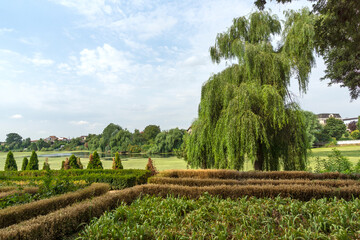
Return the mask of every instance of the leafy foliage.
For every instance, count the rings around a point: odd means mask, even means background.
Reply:
[[[327,68],[325,71],[325,76],[321,79],[330,79],[329,85],[336,84],[341,84],[341,86],[346,87],[350,90],[350,95],[352,99],[357,99],[360,94],[360,73],[358,67],[360,63],[360,45],[357,43],[360,41],[359,26],[360,20],[359,16],[360,6],[360,1],[356,0],[308,0],[314,2],[312,13],[317,15],[315,23],[315,30],[314,41],[316,49],[324,58]],[[264,9],[267,0],[256,0],[255,3],[260,9]],[[293,2],[291,0],[275,0],[279,3]]]
[[[12,152],[10,150],[7,155],[4,169],[6,171],[16,171],[18,170],[16,162],[14,158],[14,156]]]
[[[360,131],[358,130],[354,130],[353,132],[352,130],[351,136],[352,138],[356,140],[356,139],[360,139]]]
[[[161,132],[160,127],[156,125],[149,125],[147,126],[146,126],[143,132],[144,132],[144,139],[145,137],[146,141],[149,141],[154,140],[157,135]]]
[[[314,63],[313,50],[314,19],[306,8],[298,12],[290,11],[286,13],[287,18],[283,32],[278,18],[266,12],[258,12],[251,14],[249,18],[241,17],[233,20],[233,24],[226,32],[217,34],[215,45],[209,49],[213,62],[219,63],[221,59],[228,60],[238,59],[238,63],[231,66],[220,73],[214,75],[202,86],[201,99],[199,107],[199,117],[192,125],[192,132],[186,139],[188,164],[193,167],[242,169],[246,158],[250,159],[254,164],[256,170],[277,170],[282,166],[286,170],[304,169],[306,164],[306,150],[308,146],[303,116],[298,106],[291,100],[288,88],[293,73],[298,80],[301,92],[306,92],[309,72]],[[276,49],[272,44],[272,37],[282,34],[282,44]]]
[[[112,169],[116,170],[114,169],[123,169],[123,166],[118,152],[115,153],[115,159],[114,157],[113,162]]]
[[[100,157],[97,152],[98,151],[94,151],[93,154],[90,154],[89,161],[87,168],[88,169],[103,169],[102,162],[100,161]]]
[[[32,151],[30,158],[30,160],[27,166],[26,165],[26,170],[39,170],[39,161],[37,155],[35,151]]]
[[[48,161],[48,158],[46,158],[44,162],[43,167],[42,169],[44,170],[48,170],[46,171],[50,170],[50,165]]]
[[[324,132],[330,136],[336,138],[337,140],[341,138],[342,136],[346,131],[346,126],[342,120],[341,119],[337,119],[333,117],[331,117],[326,120],[326,124],[324,128]]]
[[[358,209],[360,202],[358,198],[350,202],[336,199],[322,199],[305,202],[288,198],[277,198],[273,199],[265,198],[245,197],[234,200],[228,199],[221,199],[204,193],[198,200],[170,197],[164,199],[159,197],[149,196],[136,200],[130,205],[123,204],[113,211],[108,212],[99,218],[94,220],[86,227],[78,239],[201,239],[309,239],[355,239],[358,235],[357,230],[359,226],[360,215]]]
[[[347,126],[347,127],[351,132],[357,130],[357,125],[356,121],[351,121]]]
[[[29,158],[25,157],[24,156],[21,169],[22,171],[26,170],[28,163],[28,159]]]
[[[72,154],[69,159],[69,165],[71,169],[80,169],[80,167],[78,163],[78,158],[73,154]]]
[[[315,171],[318,172],[333,172],[348,173],[352,172],[352,164],[349,160],[349,159],[343,156],[340,151],[335,148],[333,150],[332,148],[332,153],[328,155],[328,159],[320,159],[318,156],[316,159],[316,164]]]

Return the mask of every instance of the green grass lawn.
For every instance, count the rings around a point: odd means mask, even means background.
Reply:
[[[163,158],[151,158],[154,162],[157,169],[161,171],[161,170],[172,169],[186,169],[186,162],[182,159],[178,158],[174,156],[173,157]],[[146,158],[127,158],[121,155],[122,162],[125,169],[145,169],[148,159]],[[62,157],[49,157],[48,159],[50,166],[50,168],[56,170],[61,168],[61,163],[69,156],[64,156]],[[14,152],[14,156],[19,170],[21,169],[22,161],[25,156],[30,159],[31,152]],[[0,152],[0,172],[5,168],[4,167],[7,154],[8,153]],[[112,165],[112,161],[101,159],[105,169],[111,169]],[[55,154],[60,152],[56,151],[50,151],[48,152],[37,152],[38,155],[49,154]],[[39,157],[39,168],[42,169],[43,164],[45,160],[45,157]],[[86,169],[89,159],[85,158],[81,158],[81,161]],[[66,152],[61,152],[62,153]]]
[[[337,150],[341,151],[342,155],[346,157],[355,165],[360,159],[360,146],[338,146],[334,148],[338,149]],[[315,161],[316,157],[321,157],[319,158],[323,159],[327,158],[329,154],[331,154],[333,148],[335,147],[331,147],[327,148],[316,148],[312,149],[309,155],[309,159],[310,167],[314,168],[315,164]]]
[[[186,169],[187,165],[185,161],[174,156],[173,157],[163,158],[152,158],[158,170],[175,169]],[[360,146],[342,146],[340,147],[335,147],[346,157],[355,165],[360,159]],[[121,158],[125,169],[144,169],[147,163],[147,158],[128,158],[122,155]],[[315,168],[315,161],[314,161],[316,157],[325,158],[329,155],[334,147],[328,148],[320,148],[312,149],[309,155],[309,159],[310,167]],[[61,165],[61,162],[65,160],[67,156],[62,156],[64,157],[48,158],[51,169],[60,169]],[[19,170],[21,167],[22,161],[25,156],[29,158],[32,152],[14,152],[14,156],[17,163]],[[5,162],[7,153],[0,152],[0,171],[4,169]],[[112,165],[112,161],[102,159],[102,162],[105,169],[111,169]],[[252,162],[246,160],[243,171],[253,170]],[[51,151],[49,152],[37,152],[38,155],[60,153],[57,151]],[[42,169],[43,164],[45,160],[45,157],[39,157],[39,167]],[[88,158],[81,158],[82,164],[86,167],[88,163]]]

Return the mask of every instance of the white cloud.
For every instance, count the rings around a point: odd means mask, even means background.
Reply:
[[[2,34],[10,32],[14,32],[14,29],[10,28],[0,28],[0,34]]]
[[[70,123],[74,125],[89,125],[89,122],[87,121],[81,120],[79,121],[71,121]]]
[[[36,53],[33,58],[27,58],[27,60],[36,66],[40,66],[41,68],[41,66],[45,67],[50,66],[54,64],[54,61],[50,59],[43,58],[41,53]]]
[[[21,119],[24,117],[20,114],[16,114],[14,115],[13,115],[9,118],[16,119]]]

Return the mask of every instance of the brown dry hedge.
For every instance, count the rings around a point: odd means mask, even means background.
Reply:
[[[254,196],[259,198],[280,196],[307,201],[313,198],[333,197],[342,198],[349,200],[354,197],[358,197],[360,193],[360,188],[356,186],[349,186],[341,188],[332,188],[324,186],[284,185],[262,185],[230,186],[224,185],[218,186],[196,187],[169,185],[146,184],[148,185],[141,185],[126,189],[114,192],[109,192],[101,196],[69,206],[46,215],[40,216],[0,230],[0,239],[62,239],[64,236],[72,234],[80,230],[81,224],[88,223],[92,218],[101,216],[106,210],[110,210],[120,205],[121,202],[130,203],[137,198],[145,194],[166,197],[170,195],[178,197],[198,198],[206,192],[212,195],[217,195],[223,198],[230,198],[234,199],[246,196]]]
[[[39,188],[37,187],[28,187],[21,190],[15,190],[17,189],[13,190],[4,192],[0,192],[0,201],[3,197],[4,198],[8,196],[16,194],[26,194],[24,193],[34,194],[38,192],[39,190]]]
[[[35,217],[40,215],[44,215],[77,202],[96,196],[98,196],[108,192],[109,188],[109,184],[99,183],[95,183],[90,186],[83,189],[77,191],[64,194],[50,198],[15,206],[13,206],[0,210],[0,228],[4,228],[9,226]]]
[[[270,179],[244,179],[240,180],[226,179],[216,179],[210,178],[206,179],[186,178],[180,178],[158,177],[153,177],[148,179],[148,183],[159,184],[169,184],[187,186],[198,186],[196,187],[219,185],[278,185],[283,184],[314,185],[321,185],[331,187],[341,187],[353,185],[360,185],[360,181],[356,180],[320,180],[298,179],[282,179],[278,180]]]
[[[236,179],[236,180],[252,178],[253,179],[309,179],[313,180],[318,179],[318,180],[327,179],[353,179],[355,180],[360,179],[360,174],[344,174],[336,172],[326,173],[313,173],[302,171],[252,171],[242,172],[234,170],[227,170],[205,169],[200,169],[198,170],[167,170],[163,171],[158,174],[159,177],[184,178],[206,178],[229,179]]]
[[[12,191],[17,189],[17,187],[12,186],[10,187],[0,187],[0,193],[5,192]]]

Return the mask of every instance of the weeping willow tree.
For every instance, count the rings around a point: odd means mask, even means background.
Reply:
[[[254,165],[255,170],[279,170],[282,166],[283,170],[300,170],[306,168],[306,154],[308,146],[303,116],[298,105],[291,98],[291,94],[288,89],[292,75],[298,80],[300,93],[305,93],[307,88],[309,74],[314,63],[313,49],[314,27],[314,16],[310,14],[308,8],[297,12],[288,10],[283,27],[277,17],[266,12],[260,12],[252,13],[248,18],[242,17],[233,20],[233,24],[226,32],[218,34],[214,46],[210,48],[210,54],[214,63],[219,63],[223,60],[236,62],[221,72],[214,75],[203,85],[197,120],[193,121],[191,134],[186,137],[186,158],[190,166],[204,168],[243,169],[245,159],[249,159]],[[273,45],[274,40],[278,35],[281,39],[277,46]]]

